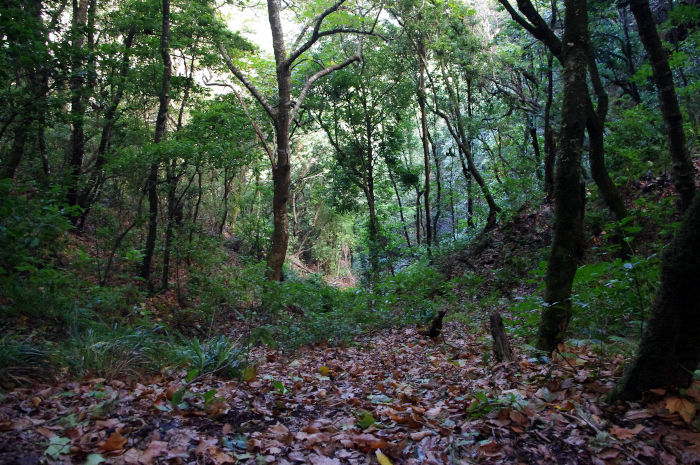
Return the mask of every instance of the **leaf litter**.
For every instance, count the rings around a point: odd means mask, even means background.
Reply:
[[[518,352],[514,363],[485,363],[483,334],[475,334],[474,326],[449,321],[437,341],[423,338],[415,328],[398,328],[377,333],[346,347],[313,346],[290,354],[264,347],[254,349],[257,377],[230,381],[209,377],[187,385],[182,376],[161,376],[133,381],[97,379],[31,388],[20,388],[5,394],[0,407],[0,462],[23,464],[221,464],[340,465],[360,464],[403,465],[540,463],[544,464],[700,464],[700,436],[696,411],[700,383],[680,394],[656,389],[641,403],[608,404],[603,401],[622,371],[622,357],[603,362],[588,346],[566,347],[545,364]]]

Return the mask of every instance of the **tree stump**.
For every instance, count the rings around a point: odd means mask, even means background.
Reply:
[[[504,327],[501,316],[498,312],[492,312],[490,318],[491,334],[493,338],[493,351],[496,357],[499,362],[506,360],[509,361],[513,360],[513,355],[511,349]]]
[[[427,337],[432,339],[436,338],[441,334],[442,328],[442,322],[444,317],[447,312],[446,310],[441,310],[435,317],[432,321],[429,330],[424,333]]]

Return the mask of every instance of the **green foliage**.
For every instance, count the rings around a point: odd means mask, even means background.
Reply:
[[[67,366],[72,374],[82,377],[91,376],[104,377],[109,379],[122,378],[133,378],[144,372],[155,371],[161,368],[164,355],[162,344],[164,340],[163,329],[158,327],[151,329],[138,327],[133,329],[122,326],[115,326],[111,328],[100,325],[93,326],[72,335],[59,349],[59,356],[63,364]]]
[[[22,384],[41,379],[47,378],[56,369],[52,352],[45,344],[30,337],[22,337],[9,333],[0,337],[0,384],[18,383]]]
[[[593,340],[607,339],[611,336],[619,336],[640,339],[647,318],[650,312],[659,281],[659,258],[655,254],[648,257],[632,257],[628,260],[616,259],[610,262],[603,262],[581,266],[577,271],[572,294],[574,317],[572,324],[572,330]]]
[[[627,260],[618,259],[582,265],[578,268],[574,281],[572,293],[572,304],[573,316],[569,329],[574,337],[584,338],[595,343],[615,343],[618,347],[631,346],[620,342],[624,339],[639,340],[656,294],[659,276],[659,258],[655,254],[648,257],[634,256]],[[547,305],[539,295],[518,298],[516,303],[510,310],[514,316],[514,320],[510,326],[516,335],[528,338],[533,337],[539,322],[541,310]],[[543,279],[546,268],[546,262],[541,262],[539,269],[531,272],[539,282]]]
[[[70,212],[57,206],[54,198],[61,194],[59,189],[55,188],[46,195],[35,196],[28,192],[23,194],[13,191],[13,186],[11,180],[3,178],[0,182],[0,276],[5,276],[17,273],[30,273],[44,266],[61,247],[61,236],[72,227],[67,217]]]
[[[332,344],[346,344],[352,342],[354,338],[372,330],[398,324],[422,323],[432,318],[443,301],[435,297],[445,291],[444,279],[441,274],[424,264],[416,264],[391,277],[384,278],[375,284],[373,291],[352,288],[344,290],[329,286],[317,275],[312,275],[305,280],[290,279],[281,283],[269,283],[263,299],[263,311],[270,315],[272,323],[266,327],[275,342],[285,348],[289,349],[302,345],[325,341]]]
[[[207,375],[217,375],[226,378],[239,377],[242,369],[245,365],[244,351],[237,343],[224,336],[201,342],[196,336],[185,343],[178,351],[181,363],[187,368],[187,382],[195,378]]]

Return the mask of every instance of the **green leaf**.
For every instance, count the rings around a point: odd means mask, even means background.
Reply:
[[[67,454],[70,452],[70,439],[62,437],[56,436],[50,439],[49,446],[46,450],[45,454],[54,460],[58,459],[60,455]]]
[[[185,381],[189,383],[191,381],[196,377],[199,373],[198,369],[194,368],[193,368],[189,370],[185,379]]]
[[[362,429],[366,429],[375,424],[376,420],[371,413],[365,410],[362,410],[357,413],[358,419],[357,423]]]
[[[272,386],[283,394],[285,394],[289,391],[288,390],[280,381],[275,380],[272,384],[274,385]]]
[[[214,398],[214,397],[216,394],[216,389],[212,389],[203,394],[203,399],[205,403],[206,404],[210,403]]]
[[[185,388],[181,388],[173,394],[173,396],[171,400],[171,404],[174,405],[179,405],[182,401],[184,399],[184,395],[186,391],[186,389]]]
[[[89,454],[84,465],[97,465],[106,461],[106,460],[102,455],[98,454]]]

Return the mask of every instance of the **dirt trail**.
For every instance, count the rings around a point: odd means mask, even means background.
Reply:
[[[374,451],[379,448],[393,464],[548,463],[665,463],[700,463],[700,433],[693,432],[682,418],[690,413],[663,391],[645,407],[635,404],[609,406],[600,401],[621,371],[620,358],[604,364],[588,347],[566,348],[565,357],[556,357],[552,363],[540,363],[516,351],[516,362],[501,365],[485,359],[490,344],[484,329],[452,322],[446,324],[444,336],[435,341],[425,340],[413,327],[383,331],[346,348],[316,346],[291,355],[268,349],[256,349],[257,376],[248,382],[207,379],[188,385],[179,408],[174,405],[183,382],[177,376],[130,382],[99,380],[7,392],[0,408],[0,462],[26,465],[41,463],[99,463],[100,457],[113,464],[181,463],[186,464],[260,463],[328,465],[378,463]],[[690,391],[700,401],[700,386]]]

